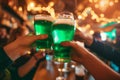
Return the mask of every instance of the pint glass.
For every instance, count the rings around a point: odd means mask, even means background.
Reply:
[[[73,40],[74,35],[75,31],[75,23],[73,15],[71,12],[63,12],[59,14],[58,17],[54,22],[52,28],[52,34],[53,40],[54,46],[53,44],[54,56],[54,60],[58,62],[70,62],[71,57],[70,56],[70,49],[72,48],[68,47],[64,47],[59,44],[64,41],[69,41]]]
[[[44,34],[48,34],[48,38],[44,40],[37,40],[36,43],[36,50],[43,49],[50,49],[51,47],[52,42],[51,31],[51,26],[53,22],[53,18],[49,15],[43,14],[38,14],[40,15],[35,15],[34,20],[34,26],[35,34],[37,35]]]

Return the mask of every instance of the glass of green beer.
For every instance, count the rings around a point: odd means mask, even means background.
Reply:
[[[71,61],[70,51],[72,49],[69,47],[63,47],[61,44],[61,42],[65,41],[69,41],[73,40],[74,35],[75,31],[75,22],[73,14],[70,12],[68,12],[64,11],[66,12],[62,12],[58,14],[58,17],[54,22],[52,26],[52,31],[53,43],[54,57],[54,61],[59,62],[64,62],[62,63],[69,62]]]
[[[44,34],[48,34],[48,38],[44,40],[37,40],[36,43],[36,49],[37,51],[42,50],[51,49],[51,46],[53,42],[52,40],[51,31],[53,20],[54,20],[52,16],[48,14],[37,14],[39,15],[35,15],[34,20],[34,30],[36,35]]]

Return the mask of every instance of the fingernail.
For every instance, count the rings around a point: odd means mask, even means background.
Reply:
[[[49,36],[46,34],[42,34],[38,36],[40,36],[46,38]]]
[[[39,35],[39,39],[44,39],[48,38],[48,35],[46,34],[41,34],[43,35]]]
[[[48,35],[46,34],[42,35],[45,37],[48,37]]]

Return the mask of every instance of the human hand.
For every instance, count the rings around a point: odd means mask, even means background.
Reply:
[[[93,41],[93,37],[91,36],[89,36],[81,31],[80,29],[76,28],[75,37],[74,35],[74,40],[78,41],[83,42],[87,45],[90,46],[91,45]]]
[[[36,61],[36,66],[40,66],[39,65],[42,61],[46,60],[46,53],[43,51],[38,51],[38,52],[33,55],[33,56]]]
[[[36,61],[40,61],[39,60],[45,57],[45,55],[46,55],[44,51],[40,51],[36,52],[33,56],[36,60]]]
[[[15,60],[22,55],[24,55],[26,51],[29,51],[31,47],[32,43],[33,43],[37,40],[45,39],[49,36],[47,35],[37,35],[39,36],[35,35],[31,35],[33,36],[23,36],[18,38],[13,42],[12,42],[4,47],[4,49],[7,55],[14,61]]]
[[[85,47],[84,49],[83,43],[72,41],[65,41],[67,42],[62,42],[61,45],[64,46],[69,47],[67,46],[72,47],[71,55],[72,59],[73,60],[77,62],[82,63],[84,59],[85,59],[87,54],[86,53],[87,49]]]

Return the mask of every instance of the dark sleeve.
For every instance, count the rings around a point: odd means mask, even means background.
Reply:
[[[91,46],[86,46],[85,44],[86,47],[90,49],[90,50],[94,52],[98,55],[104,58],[114,62],[116,65],[120,66],[120,52],[119,52],[113,48],[109,45],[103,43],[94,39],[94,40]]]
[[[24,77],[20,77],[18,73],[18,69],[23,65],[27,63],[31,58],[32,57],[28,54],[27,54],[23,56],[22,56],[15,61],[9,68],[9,69],[11,72],[12,78],[15,80],[32,80],[33,77],[35,72],[36,68],[33,67],[29,72],[30,73],[27,73]]]
[[[16,60],[14,62],[12,65],[13,66],[17,68],[18,68],[23,65],[25,64],[30,60],[31,56],[29,54],[25,54],[27,55],[24,55],[20,57]]]
[[[0,71],[4,71],[6,67],[7,68],[12,62],[12,60],[8,57],[3,48],[0,48]]]

